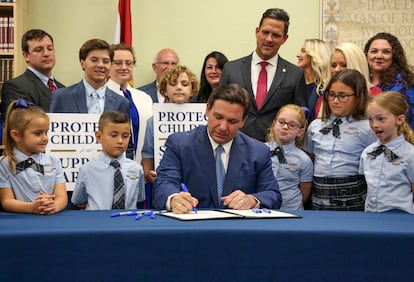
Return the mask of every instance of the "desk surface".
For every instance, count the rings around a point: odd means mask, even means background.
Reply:
[[[0,267],[2,281],[27,281],[37,277],[44,281],[76,281],[80,279],[88,281],[237,281],[374,281],[412,281],[414,254],[414,216],[399,212],[382,213],[305,211],[291,212],[303,216],[298,219],[234,219],[185,222],[160,216],[153,219],[145,217],[138,221],[131,217],[110,218],[111,211],[65,211],[52,216],[0,213],[0,252],[2,256]]]

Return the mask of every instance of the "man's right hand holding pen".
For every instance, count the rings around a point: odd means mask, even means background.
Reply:
[[[191,195],[185,185],[181,184],[181,188],[183,191],[177,194],[172,197],[170,203],[171,211],[174,213],[180,213],[178,214],[186,213],[190,211],[198,212],[197,211],[196,207],[198,204],[198,200]]]

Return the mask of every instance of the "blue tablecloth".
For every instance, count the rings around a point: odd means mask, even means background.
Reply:
[[[304,211],[291,213],[302,215],[301,219],[237,219],[196,221],[186,222],[160,216],[153,219],[145,217],[137,221],[132,217],[110,218],[111,211],[65,211],[52,216],[0,213],[0,281],[7,281],[251,281],[413,281],[414,243],[414,216],[399,212],[381,213]]]

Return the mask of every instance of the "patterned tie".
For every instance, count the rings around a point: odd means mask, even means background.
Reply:
[[[287,162],[286,159],[284,155],[283,148],[278,146],[278,147],[273,150],[272,153],[272,157],[276,155],[278,157],[279,163],[284,164],[288,163]]]
[[[118,161],[116,160],[112,160],[109,164],[115,168],[114,177],[114,193],[113,200],[112,209],[125,209],[125,189],[124,180],[122,174],[120,170],[120,165]]]
[[[101,97],[100,98],[99,94],[95,91],[90,94],[91,99],[90,102],[91,102],[89,106],[88,104],[88,113],[91,114],[102,114],[103,110],[102,108],[101,110],[101,105],[100,101]]]
[[[373,159],[374,159],[381,154],[384,153],[389,162],[391,162],[398,159],[399,157],[395,154],[388,148],[384,145],[380,145],[377,149],[367,154]]]
[[[137,148],[138,135],[139,131],[139,113],[137,108],[134,102],[133,101],[130,91],[126,89],[121,89],[125,97],[129,100],[130,104],[130,116],[132,124],[132,132],[134,148],[134,152],[136,152]]]
[[[25,170],[26,169],[31,167],[34,170],[44,175],[44,169],[43,165],[36,163],[33,158],[29,158],[24,161],[20,162],[16,164],[16,174]]]
[[[57,88],[55,84],[54,83],[54,82],[52,78],[49,78],[47,83],[48,87],[52,94]]]
[[[342,120],[340,118],[336,118],[331,124],[321,129],[320,132],[326,135],[327,134],[332,130],[333,136],[337,138],[340,138],[340,134],[339,125],[342,124]]]
[[[220,206],[221,202],[221,198],[223,191],[224,184],[225,174],[224,166],[222,161],[221,156],[224,151],[223,147],[220,144],[216,149],[216,153],[215,157],[216,161],[216,176],[217,184],[218,202],[218,206]]]
[[[268,62],[260,62],[261,68],[258,78],[257,88],[256,95],[256,102],[258,110],[260,110],[264,102],[265,98],[267,94],[267,74],[266,67],[268,64]]]

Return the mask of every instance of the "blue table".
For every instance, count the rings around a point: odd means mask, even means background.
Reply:
[[[52,216],[0,213],[0,281],[240,281],[414,281],[414,216],[400,212],[382,213],[303,211],[294,213],[303,216],[299,219],[235,219],[186,222],[159,216],[154,219],[145,217],[138,221],[131,217],[110,218],[111,211],[66,211]]]

